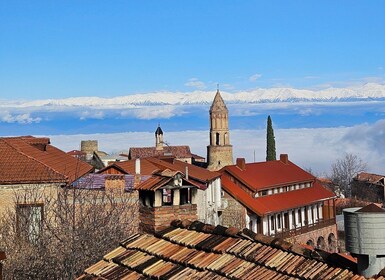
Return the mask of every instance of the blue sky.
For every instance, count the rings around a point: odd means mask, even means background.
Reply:
[[[385,72],[385,30],[385,1],[59,1],[32,1],[2,0],[0,6],[0,99],[38,99],[89,96],[111,97],[141,92],[166,91],[190,91],[197,88],[214,91],[218,82],[222,89],[232,91],[261,87],[290,86],[298,88],[319,88],[332,86],[344,86],[359,82],[374,81],[383,83]]]

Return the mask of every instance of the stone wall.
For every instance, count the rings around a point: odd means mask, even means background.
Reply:
[[[222,199],[223,200],[223,204],[227,205],[227,207],[223,209],[221,217],[221,225],[228,227],[233,226],[241,229],[246,227],[245,216],[246,218],[246,208],[226,192],[224,190],[224,195]]]
[[[332,252],[336,252],[337,248],[337,227],[335,223],[334,225],[328,226],[315,230],[299,235],[285,239],[294,243],[307,244],[328,251]],[[309,244],[311,240],[313,244]],[[334,236],[334,239],[329,237]]]
[[[207,153],[208,165],[207,169],[213,171],[219,170],[220,169],[225,166],[234,164],[233,163],[232,147],[231,145],[221,146],[213,146],[209,145],[211,146],[207,146]]]
[[[162,206],[158,207],[148,207],[141,205],[139,208],[139,227],[140,231],[145,232],[151,233],[165,228],[169,226],[171,221],[177,219],[181,220],[186,219],[193,221],[197,220],[197,204],[187,204],[185,205]]]
[[[21,203],[38,203],[43,202],[43,196],[57,196],[57,189],[59,186],[55,184],[21,184],[19,185],[0,185],[0,215],[4,214],[8,210],[14,211],[16,208],[16,202]]]

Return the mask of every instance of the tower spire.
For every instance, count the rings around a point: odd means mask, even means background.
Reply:
[[[210,109],[210,144],[207,149],[208,170],[218,170],[227,165],[233,165],[232,152],[232,146],[230,143],[229,131],[228,122],[228,110],[225,104],[219,91],[219,83],[217,86],[217,91]]]

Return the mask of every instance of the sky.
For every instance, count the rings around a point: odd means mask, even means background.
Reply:
[[[370,164],[370,172],[385,173],[385,160],[377,156],[383,151],[385,130],[385,16],[385,1],[327,1],[200,1],[86,1],[35,1],[1,0],[0,5],[0,136],[39,135],[51,137],[53,144],[65,150],[77,149],[81,139],[100,139],[101,148],[108,152],[125,151],[132,145],[153,146],[152,134],[160,122],[169,143],[191,145],[192,151],[204,156],[208,138],[208,108],[218,86],[229,108],[230,124],[235,156],[246,157],[248,161],[264,159],[264,132],[267,115],[271,115],[275,129],[278,153],[290,153],[289,157],[304,167],[311,168],[320,174],[326,172],[334,160],[348,152],[357,154]],[[316,98],[300,99],[305,94]]]
[[[84,96],[96,96],[109,97],[158,91],[190,91],[194,89],[216,90],[218,82],[221,89],[232,91],[263,87],[289,86],[297,88],[322,88],[330,86],[344,86],[367,81],[383,82],[385,62],[385,32],[384,1],[179,1],[34,1],[2,0],[0,6],[0,98],[27,100]]]

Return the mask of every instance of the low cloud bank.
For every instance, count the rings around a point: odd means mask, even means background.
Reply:
[[[368,171],[375,173],[385,174],[385,158],[380,154],[385,144],[384,136],[385,132],[385,120],[381,120],[371,125],[365,124],[351,127],[319,128],[275,129],[277,156],[281,153],[288,153],[291,161],[304,168],[311,168],[315,175],[324,175],[330,172],[330,166],[337,158],[341,157],[346,153],[352,153],[356,154],[368,163]],[[117,152],[128,152],[129,147],[142,146],[154,146],[154,132],[127,132],[125,133],[100,134],[58,135],[50,136],[52,144],[66,151],[74,149],[79,149],[81,140],[95,139],[99,141],[99,149],[110,153]],[[265,129],[259,130],[232,130],[229,135],[234,151],[234,159],[238,157],[244,157],[248,162],[265,160],[266,147],[265,140]],[[165,131],[164,138],[171,145],[190,145],[192,152],[206,157],[206,147],[209,141],[207,131],[198,131],[169,132]]]

